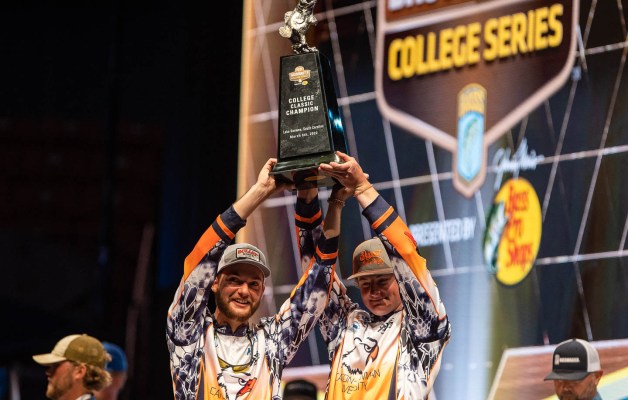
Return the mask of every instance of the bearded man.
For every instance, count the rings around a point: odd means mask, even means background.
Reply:
[[[257,181],[249,191],[218,217],[202,236],[185,261],[183,277],[168,313],[167,324],[167,338],[175,399],[243,399],[268,400],[279,398],[281,393],[280,378],[284,367],[292,358],[322,314],[331,283],[337,255],[339,220],[325,219],[325,229],[317,247],[316,255],[287,300],[276,315],[264,318],[258,323],[251,323],[250,319],[258,308],[265,288],[265,280],[271,273],[266,257],[259,248],[247,243],[230,244],[239,229],[245,225],[247,217],[269,196],[282,189],[292,189],[287,184],[276,180],[270,172],[277,160],[269,159],[260,172]],[[215,296],[216,308],[213,313],[207,305],[211,293]]]

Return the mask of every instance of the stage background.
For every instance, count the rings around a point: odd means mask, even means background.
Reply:
[[[242,2],[195,2],[184,4],[161,1],[50,2],[37,0],[15,3],[4,2],[0,7],[0,250],[2,254],[0,284],[0,400],[14,394],[30,400],[45,399],[46,382],[45,369],[33,362],[31,355],[50,351],[59,339],[68,334],[84,332],[125,347],[131,372],[121,399],[173,399],[165,332],[166,313],[183,270],[183,261],[209,223],[236,199],[242,11]]]
[[[2,256],[0,306],[4,326],[0,333],[0,398],[8,396],[7,385],[12,378],[24,399],[44,399],[45,371],[33,362],[30,355],[48,351],[64,335],[82,331],[123,345],[129,350],[131,374],[122,399],[172,399],[165,334],[165,315],[182,273],[184,259],[211,221],[248,187],[265,159],[276,154],[276,120],[279,56],[291,53],[288,42],[277,34],[284,12],[293,9],[296,2],[283,0],[175,3],[118,1],[88,3],[35,1],[0,6],[0,249]],[[440,399],[486,398],[506,349],[546,347],[572,335],[601,342],[628,337],[626,252],[628,108],[625,59],[626,49],[626,0],[581,1],[579,21],[581,42],[575,66],[580,72],[490,148],[491,157],[500,148],[516,149],[525,137],[530,148],[546,158],[535,170],[520,173],[533,184],[543,207],[543,236],[536,264],[530,275],[513,289],[498,284],[482,263],[481,242],[485,218],[494,193],[492,170],[479,193],[467,200],[451,185],[451,154],[386,122],[375,105],[374,58],[377,1],[317,1],[318,26],[311,29],[309,40],[331,59],[351,152],[366,168],[379,190],[410,225],[468,218],[475,222],[471,239],[421,246],[441,290],[454,329],[434,391]],[[261,313],[274,312],[297,281],[295,248],[288,230],[292,223],[292,196],[287,193],[269,200],[249,221],[246,238],[265,249],[273,265],[273,279]],[[285,378],[318,374],[324,386],[328,361],[317,333],[302,348]],[[346,206],[339,272],[348,277],[350,251],[369,233],[354,202]]]
[[[319,23],[308,32],[308,43],[323,52],[331,61],[350,152],[370,175],[370,180],[410,227],[459,219],[472,222],[472,233],[442,238],[435,243],[422,244],[418,236],[419,246],[437,283],[453,327],[452,338],[444,353],[441,370],[434,389],[439,399],[486,399],[504,350],[521,347],[551,345],[573,336],[595,341],[628,337],[628,275],[626,241],[628,225],[628,182],[625,171],[628,166],[628,77],[626,73],[626,4],[614,1],[582,1],[580,7],[577,56],[568,81],[556,92],[489,147],[489,167],[484,185],[468,199],[453,188],[451,153],[392,124],[379,113],[374,88],[377,1],[317,1],[314,13]],[[250,0],[245,3],[239,168],[239,193],[250,187],[266,158],[276,155],[279,57],[291,54],[290,42],[278,34],[285,12],[294,9],[295,2]],[[533,170],[520,171],[519,177],[527,179],[536,191],[542,208],[542,237],[536,261],[531,273],[516,286],[500,285],[484,264],[482,248],[486,219],[499,185],[495,189],[496,171],[490,162],[498,149],[517,150],[525,139],[529,150],[545,157]],[[275,312],[300,276],[294,239],[291,233],[294,196],[289,192],[270,199],[250,219],[240,239],[258,244],[268,254],[273,273],[263,315]],[[350,275],[352,250],[358,243],[372,235],[355,201],[349,201],[343,213],[338,272],[342,278]],[[309,370],[299,368],[297,375],[321,376],[328,362],[325,348],[318,334],[301,348],[291,367],[315,366]],[[351,298],[360,299],[357,290],[347,281]],[[538,382],[539,386],[551,389],[551,383]]]

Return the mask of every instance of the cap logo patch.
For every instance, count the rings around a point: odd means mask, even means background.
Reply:
[[[578,357],[562,357],[559,355],[555,355],[554,365],[558,365],[562,363],[580,363],[580,358]]]
[[[381,257],[380,255],[382,250],[366,251],[366,250],[359,254],[359,262],[363,265],[368,263],[371,264],[384,264],[384,262]]]
[[[242,248],[238,248],[236,251],[236,258],[245,258],[253,260],[257,262],[260,262],[260,253],[252,249]]]

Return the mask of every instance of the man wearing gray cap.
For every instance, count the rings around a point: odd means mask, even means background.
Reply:
[[[256,183],[238,200],[217,218],[201,237],[195,247],[185,260],[183,277],[169,309],[167,321],[167,339],[175,399],[241,399],[272,400],[280,397],[280,379],[284,366],[290,361],[317,321],[324,308],[337,256],[339,222],[326,219],[325,229],[318,243],[315,259],[276,315],[262,319],[256,325],[249,321],[259,306],[265,287],[264,281],[271,273],[265,256],[260,249],[248,243],[230,244],[239,229],[245,225],[247,217],[266,199],[277,191],[289,188],[286,184],[278,181],[270,173],[277,160],[269,159],[260,172]],[[216,309],[213,313],[208,307],[209,293],[215,296]]]
[[[327,399],[427,399],[439,370],[442,352],[450,337],[451,328],[438,289],[427,268],[426,260],[419,255],[416,243],[407,226],[395,211],[368,181],[368,176],[353,157],[337,152],[343,163],[320,164],[319,170],[352,191],[371,227],[377,236],[358,245],[353,254],[353,274],[347,279],[355,279],[367,310],[362,309],[347,296],[346,289],[340,280],[334,279],[327,307],[319,323],[321,333],[327,344],[331,367],[327,395]],[[341,207],[329,208],[327,218],[333,213],[340,214]]]
[[[46,391],[46,397],[55,400],[94,400],[93,393],[109,385],[111,381],[110,375],[105,369],[106,362],[110,361],[110,357],[99,340],[93,337],[84,334],[80,335],[76,334],[67,336],[60,340],[50,353],[34,355],[33,359],[39,364],[47,367],[46,374],[48,378],[48,383]]]
[[[552,372],[546,376],[545,380],[553,380],[557,397],[561,400],[602,400],[597,391],[597,386],[603,374],[600,363],[599,355],[596,349],[589,343],[581,339],[574,338],[561,342],[554,351],[552,359]]]

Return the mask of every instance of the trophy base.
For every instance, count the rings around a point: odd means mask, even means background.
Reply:
[[[295,189],[307,189],[317,187],[331,187],[337,183],[334,179],[319,173],[318,166],[322,163],[337,162],[341,162],[340,158],[335,154],[331,153],[321,155],[311,156],[279,161],[270,173],[278,179],[295,185]]]

